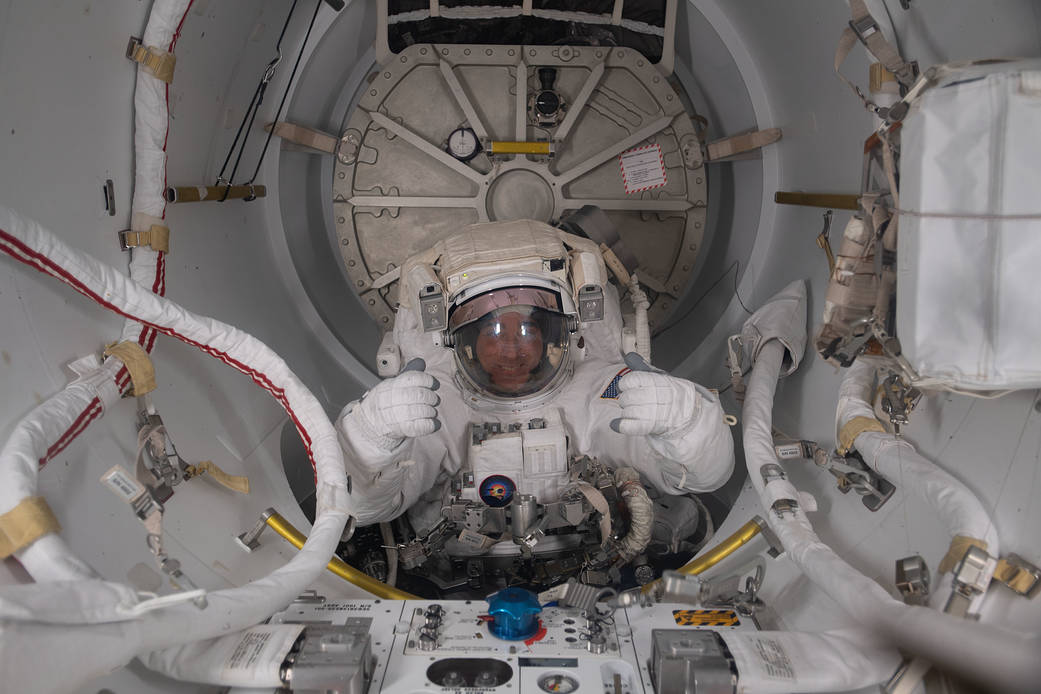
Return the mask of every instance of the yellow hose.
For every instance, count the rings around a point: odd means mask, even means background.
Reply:
[[[420,599],[419,596],[397,589],[375,579],[347,564],[338,557],[334,556],[328,564],[327,569],[336,575],[353,584],[381,598],[388,599]],[[271,510],[269,515],[265,520],[267,525],[298,549],[303,547],[306,537],[281,515]]]
[[[754,517],[734,533],[707,552],[692,560],[677,570],[678,572],[689,575],[698,575],[708,570],[749,542],[760,533],[762,520],[758,517]],[[647,594],[654,590],[660,582],[660,578],[643,586],[640,592]]]

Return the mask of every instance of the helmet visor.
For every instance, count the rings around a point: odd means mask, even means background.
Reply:
[[[464,374],[481,391],[495,396],[517,398],[537,393],[549,385],[564,366],[569,338],[567,318],[563,313],[531,305],[520,304],[494,308],[479,318],[465,323],[453,330],[452,335],[457,361]]]

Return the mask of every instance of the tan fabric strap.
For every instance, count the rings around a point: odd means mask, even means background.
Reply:
[[[868,10],[864,0],[848,0],[852,15],[851,28],[873,56],[884,65],[887,70],[894,74],[900,83],[909,88],[915,80],[915,73],[913,65],[904,59],[890,42],[886,40],[881,30]]]
[[[159,252],[169,253],[169,247],[170,229],[164,225],[152,224],[147,231],[124,230],[120,232],[120,238],[121,246],[124,250],[137,247],[148,246]]]
[[[938,566],[938,573],[943,574],[953,570],[958,563],[964,558],[969,548],[974,546],[986,550],[987,548],[987,543],[978,539],[961,535],[956,535],[952,540],[948,550]]]
[[[155,390],[157,387],[154,367],[146,351],[137,342],[125,341],[120,343],[111,345],[104,351],[105,356],[112,356],[120,360],[126,367],[130,375],[133,386],[132,396],[140,396]]]
[[[127,57],[137,63],[154,77],[168,84],[172,83],[176,61],[175,55],[160,48],[145,46],[136,38],[132,38],[126,53]]]
[[[228,474],[211,461],[206,460],[191,466],[186,471],[189,477],[194,477],[208,472],[213,479],[228,489],[244,494],[249,494],[250,489],[250,485],[247,477]]]
[[[60,525],[44,498],[37,496],[23,499],[18,505],[0,517],[0,558],[6,558],[28,546],[47,533],[57,533],[61,530]]]
[[[839,433],[839,445],[837,450],[840,455],[845,456],[853,448],[854,442],[857,436],[866,431],[885,432],[884,427],[877,419],[868,417],[854,417],[843,426]]]
[[[1032,599],[1041,589],[1041,576],[1037,567],[1030,564],[1014,553],[1010,553],[1007,557],[999,559],[993,577],[1007,586],[1015,592]]]

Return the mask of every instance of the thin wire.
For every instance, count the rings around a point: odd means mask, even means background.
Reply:
[[[313,28],[317,16],[324,0],[317,0],[316,6],[306,33],[304,38],[301,44],[299,52],[288,80],[280,102],[279,106],[272,123],[277,123],[287,99],[289,91],[294,79]],[[255,170],[247,185],[253,184],[259,172],[274,131],[274,126],[268,132],[263,149],[258,160]]]
[[[281,45],[299,0],[293,0],[275,47],[276,55],[267,65],[260,81],[257,86],[219,173],[216,184],[226,183],[224,194],[220,201],[226,200],[243,154],[257,113],[263,102],[267,87],[274,76],[276,67],[280,63],[282,58]],[[245,136],[242,141],[230,175],[228,179],[224,179],[224,173],[245,129]]]
[[[740,260],[735,260],[731,264],[718,279],[716,279],[694,303],[680,316],[672,320],[668,325],[663,327],[657,334],[659,336],[664,333],[673,328],[687,318],[700,304],[726,277],[734,268],[739,268],[740,264]],[[739,295],[737,283],[738,279],[738,272],[735,271],[734,278],[734,294],[742,308],[751,316],[752,311],[747,308]]]

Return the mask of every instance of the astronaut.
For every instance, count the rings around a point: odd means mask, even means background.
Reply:
[[[522,498],[552,505],[574,488],[576,456],[587,456],[610,470],[631,468],[641,483],[669,496],[715,490],[727,480],[733,469],[733,441],[717,397],[705,388],[650,368],[637,354],[624,354],[634,343],[623,320],[619,299],[596,243],[542,223],[526,220],[473,225],[405,261],[401,270],[395,325],[380,347],[381,362],[406,365],[344,409],[336,421],[361,525],[392,519],[405,513],[420,536],[449,517],[451,502],[498,509]],[[481,552],[499,540],[483,529],[475,546]],[[449,551],[468,531],[452,528]]]

